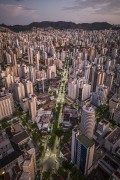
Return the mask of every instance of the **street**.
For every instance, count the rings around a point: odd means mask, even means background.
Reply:
[[[46,150],[43,158],[41,162],[42,172],[44,172],[50,170],[54,171],[54,170],[58,169],[59,165],[59,163],[58,159],[60,150],[59,149],[59,140],[57,136],[55,141],[53,150],[51,150],[49,149],[48,151]],[[56,109],[60,103],[61,107],[60,105],[60,111],[58,119],[58,129],[59,127],[59,126],[62,120],[62,114],[63,108],[65,97],[65,92],[66,84],[68,80],[68,74],[69,60],[70,59],[66,58],[65,65],[64,65],[65,67],[62,75],[60,88],[57,99],[56,100]]]

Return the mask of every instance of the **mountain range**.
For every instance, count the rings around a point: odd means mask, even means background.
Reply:
[[[51,27],[57,29],[76,29],[93,30],[99,30],[110,29],[119,30],[120,28],[120,26],[114,25],[112,25],[106,22],[99,22],[89,23],[85,23],[77,24],[72,22],[56,21],[58,22],[47,21],[44,21],[40,22],[32,22],[31,24],[27,25],[15,25],[11,26],[11,25],[0,24],[0,26],[2,29],[2,30],[7,28],[7,30],[9,29],[15,32],[24,31],[28,31],[35,27],[36,28],[46,28]]]

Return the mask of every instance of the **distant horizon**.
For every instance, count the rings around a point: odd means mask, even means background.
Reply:
[[[60,22],[73,23],[77,25],[78,24],[87,24],[100,23],[107,23],[111,25],[120,25],[120,23],[115,23],[117,24],[106,22],[108,21],[97,21],[89,22],[85,22],[79,23],[81,22],[78,23],[71,21],[57,20],[59,21],[46,20],[42,20],[44,21],[35,21],[25,24],[9,24],[3,23],[5,22],[0,23],[1,26],[2,24],[8,26],[17,26],[15,25],[25,26],[29,25],[33,23],[37,23],[48,22],[52,22],[57,23],[55,22]]]

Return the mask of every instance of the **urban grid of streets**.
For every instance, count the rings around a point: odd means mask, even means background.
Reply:
[[[51,150],[47,148],[46,149],[43,159],[41,161],[42,168],[42,172],[49,170],[55,171],[53,170],[58,169],[59,165],[58,157],[59,151],[59,140],[56,136],[56,140],[55,141],[53,150]],[[64,70],[61,77],[61,83],[57,99],[56,100],[56,109],[58,106],[58,104],[61,104],[60,113],[59,112],[58,123],[58,128],[60,124],[62,119],[62,113],[63,107],[65,96],[65,92],[66,84],[68,80],[68,76],[69,60],[69,55],[66,59],[64,66]]]
[[[46,141],[46,146],[43,158],[38,158],[37,161],[37,171],[40,172],[40,173],[43,172],[50,170],[52,170],[53,171],[58,169],[59,167],[58,154],[59,156],[59,140],[57,136],[56,138],[53,150],[51,150],[47,148],[48,138]],[[61,82],[59,91],[58,96],[56,100],[56,108],[57,108],[59,103],[60,105],[61,103],[59,116],[57,120],[58,120],[58,128],[60,124],[62,119],[62,114],[63,106],[65,98],[66,86],[66,84],[68,80],[68,75],[69,63],[69,59],[70,57],[68,56],[65,61],[64,68],[64,69],[61,75]],[[21,114],[23,115],[17,116],[13,118],[6,122],[9,124],[13,124],[13,122],[21,122],[21,119],[25,117],[26,115],[26,113]],[[37,180],[42,175],[37,175],[36,178]],[[30,119],[28,122],[31,124],[32,123]],[[42,167],[40,171],[39,171],[39,167]],[[26,125],[25,128],[27,129]]]
[[[19,174],[30,177],[21,179],[52,180],[62,176],[65,179],[77,180],[80,179],[95,179],[106,180],[120,172],[120,161],[119,157],[120,153],[120,49],[119,47],[120,35],[118,31],[111,30],[95,31],[73,30],[66,30],[42,29],[34,30],[31,32],[22,32],[18,34],[13,32],[5,33],[1,33],[0,51],[2,55],[0,58],[0,111],[1,119],[0,128],[2,141],[0,141],[1,156],[0,163],[2,169],[0,177],[6,173],[10,175],[10,179],[15,179],[14,172],[9,174],[16,165],[21,169]],[[23,158],[22,163],[15,164],[22,155]],[[24,163],[27,164],[28,172],[24,171]],[[26,161],[26,151],[29,158],[29,162]],[[108,175],[109,168],[111,166],[111,171]],[[29,157],[29,150],[32,150]],[[30,167],[34,167],[32,171]],[[5,144],[5,138],[7,143]],[[11,155],[13,159],[10,159]],[[9,158],[11,162],[8,162]],[[5,168],[7,165],[7,171]]]

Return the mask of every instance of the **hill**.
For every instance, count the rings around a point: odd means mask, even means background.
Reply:
[[[28,25],[15,25],[11,26],[3,24],[0,25],[0,27],[8,28],[9,29],[16,32],[23,31],[28,31],[32,29],[33,27],[38,28],[46,28],[51,27],[57,29],[76,29],[93,30],[98,30],[111,29],[109,28],[113,29],[117,29],[116,30],[120,29],[120,27],[115,26],[110,24],[106,22],[102,22],[86,23],[78,24],[71,22],[57,21],[59,22],[46,21],[42,21],[44,22],[34,22]]]

